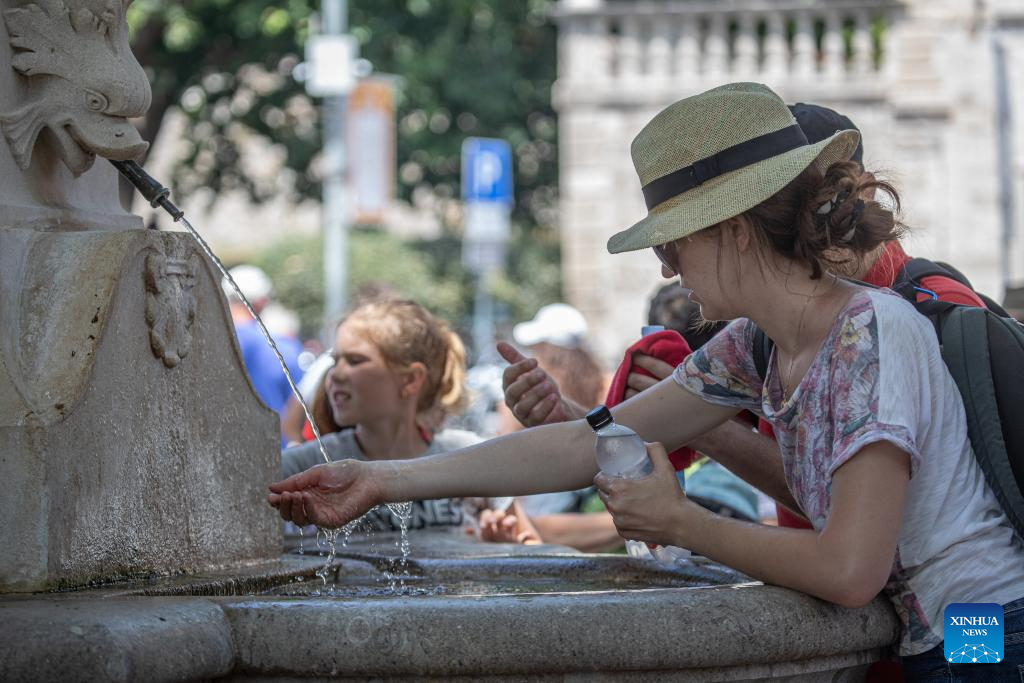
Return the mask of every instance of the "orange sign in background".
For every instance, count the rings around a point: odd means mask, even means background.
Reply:
[[[395,110],[393,84],[387,79],[370,77],[360,80],[349,96],[347,117],[347,145],[349,153],[349,183],[353,208],[352,217],[354,224],[382,224],[385,210],[394,197],[396,167],[395,134]]]

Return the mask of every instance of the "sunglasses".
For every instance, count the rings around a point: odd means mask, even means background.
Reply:
[[[677,269],[678,255],[674,240],[663,244],[654,246],[652,249],[662,264],[670,271],[674,274],[678,274]]]

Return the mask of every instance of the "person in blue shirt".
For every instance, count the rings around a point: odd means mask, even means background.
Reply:
[[[254,390],[265,404],[280,415],[292,392],[279,361],[244,304],[225,279],[224,285],[242,358]],[[244,264],[232,268],[229,273],[258,315],[265,310],[271,299],[272,283],[263,270],[255,266]],[[293,335],[270,331],[295,382],[301,380],[302,372],[297,359],[303,348],[300,340]]]

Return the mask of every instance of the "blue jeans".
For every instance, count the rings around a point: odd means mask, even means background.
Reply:
[[[946,662],[943,643],[922,654],[901,658],[905,680],[909,682],[918,681],[932,683],[943,681],[958,683],[989,682],[1024,683],[1024,597],[1004,605],[1004,641],[1005,657],[999,664],[959,664]]]

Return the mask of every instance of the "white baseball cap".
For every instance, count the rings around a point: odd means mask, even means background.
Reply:
[[[556,303],[542,307],[532,320],[515,325],[513,329],[513,338],[516,343],[523,346],[531,346],[544,342],[568,348],[576,348],[583,345],[589,328],[584,317],[575,307],[562,303]]]
[[[252,265],[245,264],[234,267],[228,271],[242,293],[250,302],[268,298],[272,290],[272,284],[270,279],[262,269]],[[231,299],[238,299],[227,278],[223,278],[222,284],[225,294]]]

